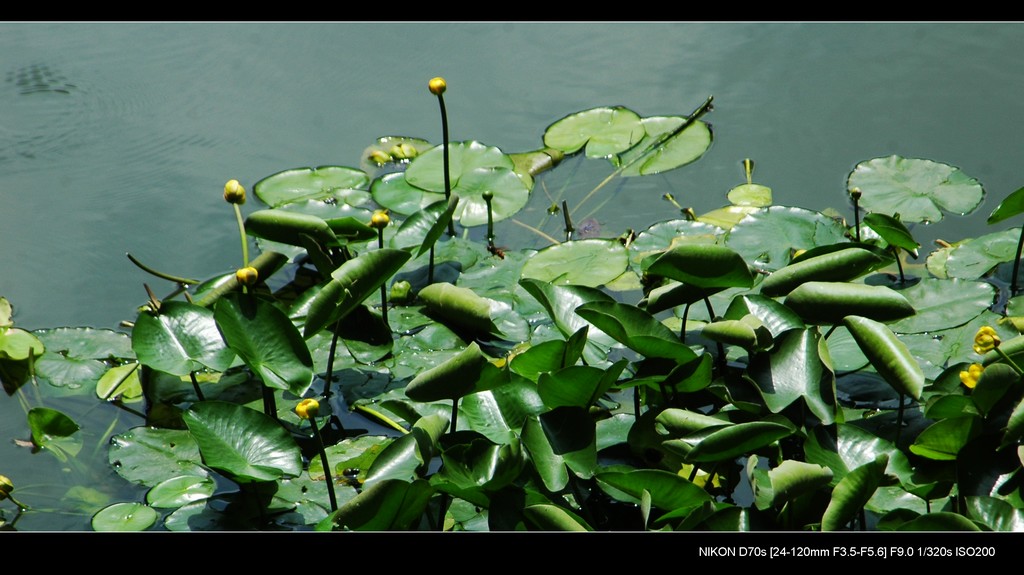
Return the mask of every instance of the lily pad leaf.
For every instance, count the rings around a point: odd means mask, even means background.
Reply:
[[[435,489],[427,481],[420,479],[410,482],[394,479],[387,479],[373,483],[356,496],[340,506],[338,510],[326,518],[317,526],[317,530],[329,530],[335,527],[346,530],[369,531],[393,531],[410,529],[421,517]]]
[[[522,277],[535,279],[559,285],[570,284],[597,287],[608,283],[621,276],[628,266],[628,255],[625,247],[619,241],[594,238],[570,241],[545,248],[527,260],[522,269]]]
[[[575,312],[627,347],[646,357],[655,357],[674,359],[677,363],[684,364],[697,360],[698,356],[687,346],[667,327],[647,312],[635,306],[616,302],[599,302],[595,301],[581,305]]]
[[[804,282],[813,281],[849,281],[892,262],[893,258],[880,250],[860,246],[848,242],[829,246],[830,249],[809,256],[805,254],[793,260],[790,264],[772,273],[760,283],[760,294],[771,297],[784,296]]]
[[[785,460],[775,468],[768,471],[768,476],[772,489],[772,500],[773,504],[783,503],[826,486],[832,481],[833,473],[829,468],[815,464],[792,460]]]
[[[844,318],[843,323],[873,367],[896,391],[919,400],[925,384],[925,378],[919,363],[911,354],[906,345],[885,325],[865,317],[851,315]]]
[[[338,166],[321,166],[314,168],[299,168],[282,171],[262,179],[253,185],[253,192],[261,200],[272,208],[295,202],[313,199],[322,200],[333,199],[338,190],[347,190],[364,188],[369,182],[369,178],[365,172],[353,168]]]
[[[991,225],[1002,221],[1019,214],[1024,213],[1024,187],[1018,189],[1005,198],[993,211],[987,220],[987,224]]]
[[[137,427],[111,438],[108,458],[111,465],[117,473],[127,481],[153,487],[168,478],[186,474],[199,477],[207,477],[209,473],[201,465],[202,461],[198,446],[188,431],[146,427]]]
[[[319,292],[310,303],[302,336],[307,339],[316,334],[329,325],[343,318],[371,295],[375,293],[411,258],[411,254],[404,250],[385,248],[366,252],[344,263],[331,273],[332,278]]]
[[[647,274],[670,278],[701,289],[738,287],[750,287],[753,283],[753,277],[747,264],[738,253],[724,246],[713,244],[685,244],[674,247],[658,256],[652,256],[644,261],[643,269]]]
[[[836,419],[835,375],[820,356],[820,337],[814,329],[793,329],[782,334],[776,342],[775,351],[771,354],[757,354],[750,362],[749,375],[760,391],[767,407],[773,413],[780,413],[794,402],[802,398],[812,413],[825,424],[832,424]]]
[[[447,399],[457,399],[473,392],[488,361],[476,342],[472,342],[459,354],[440,364],[417,375],[405,388],[405,394],[414,401],[429,402]]]
[[[547,532],[588,532],[593,530],[583,519],[561,507],[550,504],[534,504],[523,508],[523,515],[537,530]]]
[[[214,315],[217,324],[229,346],[243,361],[268,387],[287,390],[301,397],[313,381],[313,362],[310,351],[301,335],[286,314],[270,302],[258,299],[251,299],[245,294],[234,293],[219,299],[215,306]]]
[[[486,146],[477,141],[451,143],[449,147],[450,192],[459,196],[460,201],[452,217],[463,226],[470,227],[487,224],[488,210],[483,194],[489,190],[493,195],[491,204],[494,221],[500,221],[517,213],[527,204],[530,189],[514,170],[515,166],[512,160],[498,148]],[[427,192],[435,193],[445,193],[444,146],[438,146],[417,157],[409,166],[405,173],[405,178],[409,184]],[[432,199],[426,205],[438,200]]]
[[[696,508],[713,499],[703,488],[674,473],[655,469],[640,469],[626,472],[603,472],[596,475],[599,484],[603,489],[607,486],[615,489],[613,497],[625,495],[631,499],[627,502],[639,503],[645,491],[649,493],[651,505],[666,511]]]
[[[841,479],[833,491],[832,496],[822,518],[821,525],[822,531],[835,531],[840,529],[860,512],[882,482],[889,459],[887,454],[883,453],[878,455],[874,461],[863,465],[851,471]]]
[[[914,442],[909,448],[912,453],[928,459],[943,461],[951,461],[956,459],[958,454],[963,447],[980,433],[979,419],[974,416],[962,416],[940,420],[933,424],[920,433]]]
[[[887,324],[894,332],[906,334],[915,333],[929,333],[963,325],[973,320],[993,305],[996,294],[996,288],[988,282],[963,280],[954,278],[943,280],[932,278],[924,278],[914,285],[899,291],[915,309],[915,315]]]
[[[624,152],[635,146],[645,136],[646,132],[639,115],[623,106],[595,108],[572,114],[561,119],[548,126],[543,137],[545,146],[559,150],[567,154],[573,154],[586,146],[586,156],[592,158],[601,158]]]
[[[794,433],[790,427],[777,423],[766,421],[755,421],[728,426],[713,431],[697,443],[685,453],[686,460],[694,462],[707,462],[728,460],[767,446]],[[670,448],[670,443],[686,439],[666,441],[665,447]]]
[[[995,268],[999,263],[1010,262],[1016,260],[1016,251],[1021,235],[1021,228],[1018,227],[988,234],[964,241],[949,249],[944,264],[944,271],[946,276],[954,278],[967,279],[977,279],[983,277]]]
[[[914,315],[915,310],[903,295],[889,287],[845,282],[821,282],[813,281],[801,284],[787,295],[783,303],[798,314],[805,322],[826,325],[836,325],[849,315],[863,316],[878,321],[893,321]]]
[[[226,344],[217,326],[212,309],[181,301],[166,301],[161,304],[158,314],[143,312],[139,314],[132,330],[132,347],[140,363],[157,370],[181,376],[207,368],[217,371],[225,371],[236,355]]]
[[[418,257],[429,251],[443,234],[450,221],[459,201],[458,195],[453,193],[447,201],[443,200],[436,202],[413,214],[402,223],[390,241],[392,247],[402,249],[418,247],[415,257]]]
[[[200,450],[205,464],[239,483],[273,481],[287,477],[297,477],[303,472],[301,451],[290,434],[275,420],[260,412],[241,405],[220,401],[204,401],[193,404],[183,415],[183,419]]]
[[[501,336],[492,319],[492,312],[501,312],[507,304],[479,296],[473,290],[442,282],[438,282],[425,287],[418,293],[419,297],[426,305],[426,312],[454,329],[464,329],[479,335],[487,334]]]
[[[771,206],[750,213],[734,225],[727,235],[725,245],[739,253],[744,260],[756,268],[771,271],[785,267],[791,261],[793,250],[807,250],[819,246],[846,242],[846,227],[840,222],[821,213],[800,208],[781,206]]]
[[[712,141],[712,132],[709,125],[700,121],[692,122],[675,135],[669,135],[689,120],[685,117],[674,116],[670,117],[652,117],[644,118],[641,123],[646,133],[645,137],[631,149],[613,157],[613,163],[616,167],[624,166],[620,174],[624,177],[657,174],[677,168],[696,161],[710,148]]]
[[[151,507],[138,502],[121,502],[105,507],[95,514],[91,521],[91,527],[98,532],[127,532],[144,531],[154,525],[159,517],[159,513]]]
[[[28,411],[27,418],[33,442],[36,446],[49,450],[64,462],[67,455],[75,456],[82,446],[81,438],[74,435],[81,429],[76,422],[64,413],[50,408],[36,407]]]
[[[97,383],[96,394],[100,399],[107,400],[115,398],[127,403],[141,400],[143,393],[142,383],[139,377],[139,363],[132,363],[113,367],[106,372]]]
[[[906,158],[893,155],[860,162],[850,174],[847,181],[848,189],[861,189],[860,206],[868,211],[892,214],[899,213],[903,221],[916,222],[939,222],[943,217],[943,211],[959,214],[969,214],[981,204],[985,191],[977,180],[966,175],[959,168],[929,160]]]
[[[916,257],[920,244],[913,238],[911,233],[899,219],[882,213],[869,213],[863,219],[863,223],[874,231],[889,245],[904,249],[910,252]]]

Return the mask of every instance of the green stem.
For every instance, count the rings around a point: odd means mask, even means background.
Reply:
[[[859,200],[857,196],[854,196],[853,199],[854,208],[855,228],[856,241],[861,242],[860,226],[859,207]]]
[[[244,222],[239,204],[235,203],[233,206],[235,213],[240,235],[243,259],[243,267],[249,267],[248,244],[245,229]]]
[[[158,271],[143,264],[128,252],[126,255],[132,263],[144,271],[159,278],[171,281],[179,284],[183,284],[187,285],[192,284],[200,284],[199,280],[192,279],[175,276]]]
[[[493,252],[495,247],[494,241],[495,237],[493,226],[493,214],[492,205],[493,193],[487,192],[483,194],[487,208],[487,241],[489,250]]]
[[[380,286],[381,307],[382,317],[385,326],[388,326],[387,299],[387,293],[386,282]],[[378,249],[384,249],[384,231],[382,226],[378,230]]]
[[[1024,376],[1024,370],[1015,362],[1002,350],[998,347],[994,347],[995,351],[999,354],[1004,361],[1018,373],[1018,375]]]
[[[1021,229],[1021,234],[1019,238],[1014,262],[1012,279],[1011,284],[1011,296],[1017,293],[1018,285],[1018,275],[1022,252],[1024,249],[1024,225]]]
[[[900,276],[900,282],[901,284],[905,283],[905,279],[904,272],[900,256],[899,248],[894,248],[894,253],[896,257],[896,261],[898,268]]]
[[[205,397],[200,388],[194,370],[189,373],[194,390],[199,401],[205,401]]]
[[[385,415],[377,411],[362,405],[356,404],[352,408],[366,413],[372,416],[388,426],[404,434],[408,434],[409,431]]]
[[[328,399],[331,393],[330,389],[333,378],[333,365],[336,352],[337,343],[339,338],[338,333],[340,326],[340,320],[334,324],[332,339],[328,358],[327,369],[325,376],[324,394]]]
[[[313,432],[317,442],[321,461],[324,470],[332,512],[338,509],[335,493],[333,471],[329,465],[322,437],[315,417],[310,417],[310,421]]]
[[[445,188],[445,199],[449,201],[451,194],[451,189],[449,163],[449,135],[446,109],[443,97],[443,94],[438,94],[442,127],[443,157],[444,180]],[[449,219],[447,232],[449,236],[454,237],[455,233],[453,221]]]
[[[265,251],[252,260],[250,267],[256,268],[258,272],[258,277],[262,279],[268,278],[288,261],[288,256],[272,251]],[[239,285],[235,275],[231,274],[222,284],[210,291],[205,293],[203,297],[194,303],[202,307],[209,307],[226,294],[236,291]]]
[[[562,210],[564,222],[564,230],[566,241],[570,241],[572,238],[572,233],[574,232],[574,228],[572,224],[571,217],[567,206],[567,202],[563,200]]]

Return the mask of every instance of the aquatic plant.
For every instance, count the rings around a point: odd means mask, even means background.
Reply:
[[[367,146],[359,165],[287,169],[265,177],[250,187],[260,206],[243,215],[246,187],[232,179],[224,187],[242,238],[242,266],[204,282],[157,270],[129,256],[144,272],[173,285],[162,299],[146,284],[147,300],[124,333],[86,328],[28,331],[13,327],[9,303],[0,297],[0,377],[8,394],[23,403],[32,445],[69,463],[103,453],[121,480],[145,491],[138,502],[96,497],[87,508],[94,530],[286,529],[301,530],[1021,530],[1021,491],[1024,384],[1018,362],[1024,354],[1016,279],[1020,252],[1003,248],[1019,230],[940,245],[909,278],[900,256],[920,254],[908,225],[977,210],[985,194],[979,183],[947,164],[893,156],[863,161],[847,177],[855,225],[835,214],[773,204],[770,188],[752,181],[753,161],[744,160],[745,182],[727,192],[728,205],[702,215],[671,201],[681,217],[596,237],[575,237],[572,213],[593,198],[616,198],[608,183],[678,169],[699,160],[711,147],[710,97],[688,115],[644,117],[624,107],[598,107],[567,115],[547,126],[537,150],[513,153],[476,141],[448,142],[444,79],[427,83],[442,112],[442,144],[404,136],[386,136]],[[120,406],[137,424],[84,452],[80,424],[50,405],[87,392]],[[609,175],[582,193],[546,191],[566,165],[606,161]],[[495,229],[527,229],[544,247],[498,247]],[[994,224],[1023,210],[1015,192],[989,218]],[[32,502],[30,489],[19,489],[19,501]],[[19,516],[38,511],[19,502]],[[1012,261],[1011,280],[1000,277]]]

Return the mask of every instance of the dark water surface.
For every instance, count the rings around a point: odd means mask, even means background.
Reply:
[[[236,178],[248,187],[263,177],[288,168],[332,164],[358,167],[361,152],[377,137],[398,134],[440,141],[437,101],[426,89],[431,76],[444,76],[451,140],[477,140],[511,153],[539,148],[545,127],[567,114],[598,106],[623,105],[644,116],[687,114],[712,95],[715,144],[698,163],[665,174],[633,181],[593,216],[602,235],[617,235],[627,227],[638,229],[678,213],[660,197],[667,191],[699,214],[726,204],[726,191],[743,181],[742,159],[756,161],[755,181],[773,188],[775,204],[846,210],[845,177],[859,161],[895,154],[950,163],[981,182],[988,196],[977,212],[914,231],[923,242],[939,237],[952,241],[986,233],[985,218],[1003,197],[1022,186],[1020,134],[1024,123],[1024,26],[1012,23],[507,23],[0,23],[0,294],[16,306],[15,324],[26,329],[81,325],[117,329],[118,321],[133,319],[151,278],[127,261],[126,251],[168,272],[202,278],[234,269],[240,256],[233,214],[220,197],[225,180]],[[0,474],[60,496],[62,464],[13,444],[28,435],[22,407],[9,397],[0,403]],[[88,518],[56,514],[25,519],[20,529],[81,529]],[[582,182],[592,187],[609,169],[602,167]],[[96,473],[118,482],[100,460]]]

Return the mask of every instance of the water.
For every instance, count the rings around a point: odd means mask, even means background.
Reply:
[[[714,95],[714,145],[700,162],[666,174],[632,181],[593,216],[605,236],[631,227],[638,230],[675,212],[660,196],[668,191],[699,214],[726,204],[725,192],[743,181],[742,159],[755,160],[754,181],[772,187],[776,204],[845,210],[845,177],[859,161],[894,154],[955,164],[986,187],[987,199],[974,214],[915,231],[927,251],[936,236],[951,241],[986,233],[985,218],[1001,199],[1024,184],[1018,171],[1020,118],[1024,117],[1023,26],[1012,23],[414,23],[0,23],[0,293],[14,304],[16,325],[28,329],[78,325],[116,329],[119,321],[133,319],[152,278],[130,264],[125,253],[173,274],[201,278],[233,269],[239,262],[237,233],[230,208],[219,198],[224,182],[235,177],[248,187],[263,177],[288,168],[334,164],[357,166],[362,150],[381,135],[403,135],[440,140],[437,101],[426,89],[429,78],[440,75],[449,83],[445,96],[452,140],[475,139],[512,153],[539,148],[545,127],[565,115],[597,106],[624,105],[644,116],[686,114]],[[0,471],[21,486],[62,468],[52,458],[14,445],[28,435],[22,407],[12,398],[0,402]],[[20,522],[19,529],[77,529],[87,527],[87,519],[56,514]],[[102,417],[92,440],[101,441],[112,411],[92,403],[72,417]],[[610,171],[594,161],[578,185],[590,187]],[[515,249],[513,226],[498,227],[499,243]],[[118,481],[101,461],[95,473]],[[123,415],[124,427],[137,421]]]

